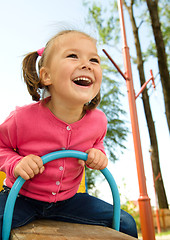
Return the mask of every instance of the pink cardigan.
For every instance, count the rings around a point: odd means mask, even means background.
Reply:
[[[65,149],[69,149],[83,151],[83,152],[91,148],[97,148],[104,152],[103,140],[107,130],[107,120],[105,114],[101,111],[97,109],[88,111],[81,120],[69,125],[59,119],[41,102],[37,102],[23,107],[18,108],[13,112],[10,115],[2,125],[0,125],[0,170],[6,172],[6,185],[11,188],[15,180],[13,173],[14,168],[19,161],[25,156],[31,154],[42,156],[50,152]],[[77,191],[82,178],[83,168],[78,164],[78,160],[73,158],[64,158],[49,162],[45,166],[45,171],[41,174],[37,175],[32,179],[25,182],[20,192],[22,195],[42,201],[51,202],[61,201],[72,197]]]

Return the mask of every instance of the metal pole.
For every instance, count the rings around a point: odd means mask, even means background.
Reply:
[[[145,175],[143,161],[140,138],[138,122],[136,106],[135,99],[135,94],[133,85],[133,81],[131,67],[129,51],[129,49],[127,45],[125,28],[123,12],[122,1],[118,0],[118,4],[120,19],[121,28],[123,41],[123,47],[124,65],[127,79],[126,81],[128,96],[130,112],[131,121],[133,138],[135,154],[137,170],[139,186],[139,190],[140,194],[138,201],[139,205],[140,217],[141,225],[143,240],[155,240],[155,234],[154,230],[152,212],[149,198],[147,192]]]

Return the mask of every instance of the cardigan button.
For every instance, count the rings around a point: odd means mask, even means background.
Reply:
[[[60,185],[60,181],[56,181],[56,185]]]
[[[70,128],[72,127],[68,126],[65,128],[69,131],[72,129]]]

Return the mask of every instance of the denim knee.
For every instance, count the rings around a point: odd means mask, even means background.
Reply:
[[[123,210],[121,210],[120,221],[120,232],[127,234],[136,238],[138,238],[137,227],[136,228],[136,223],[133,217],[128,213]]]

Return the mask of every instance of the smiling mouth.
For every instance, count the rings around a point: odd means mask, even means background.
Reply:
[[[90,78],[84,77],[79,77],[73,80],[73,81],[76,85],[83,86],[90,86],[92,84],[92,80],[88,79]]]

